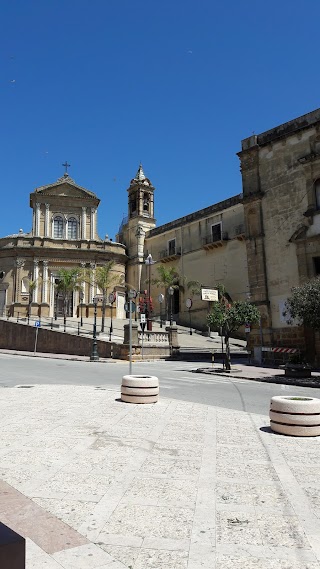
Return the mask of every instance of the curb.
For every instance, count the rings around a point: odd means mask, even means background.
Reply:
[[[289,378],[281,375],[277,376],[255,377],[250,377],[243,375],[238,375],[230,373],[224,373],[217,370],[213,370],[206,368],[199,368],[195,370],[194,369],[194,373],[203,373],[209,375],[220,375],[224,377],[239,379],[244,379],[248,381],[253,381],[258,382],[275,384],[290,385],[304,387],[316,388],[320,388],[320,375],[315,378],[300,379],[296,378]]]

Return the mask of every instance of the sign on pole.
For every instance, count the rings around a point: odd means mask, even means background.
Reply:
[[[201,291],[201,299],[204,301],[210,301],[208,302],[214,301],[218,301],[218,290],[216,289],[202,288]]]
[[[146,315],[141,313],[140,316],[140,321],[141,323],[145,323],[146,321]]]

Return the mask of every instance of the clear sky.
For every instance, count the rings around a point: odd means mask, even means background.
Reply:
[[[62,164],[66,159],[71,165],[70,174],[78,184],[96,193],[101,200],[99,211],[99,233],[114,238],[122,218],[127,212],[127,188],[141,160],[146,174],[156,187],[155,210],[158,225],[242,192],[237,152],[242,138],[264,131],[319,107],[319,32],[320,4],[318,0],[224,0],[72,0],[0,0],[1,89],[0,94],[1,132],[1,236],[32,228],[29,194],[35,187],[51,183],[64,174]]]

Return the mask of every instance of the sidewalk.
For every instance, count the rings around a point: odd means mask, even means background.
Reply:
[[[119,392],[100,388],[72,386],[35,386],[27,389],[18,387],[2,389],[0,401],[0,494],[0,520],[27,538],[27,569],[304,569],[320,569],[320,438],[305,439],[284,437],[270,432],[267,417],[269,401],[265,401],[266,412],[263,416],[161,398],[159,404],[140,406],[118,402]]]

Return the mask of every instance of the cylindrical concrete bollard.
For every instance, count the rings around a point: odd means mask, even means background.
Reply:
[[[159,381],[157,377],[144,375],[126,375],[122,377],[121,394],[121,400],[125,402],[138,404],[155,403],[158,401],[159,395]]]
[[[305,397],[275,396],[271,398],[269,415],[270,419],[270,426],[273,431],[282,434],[304,437],[307,436],[320,436],[320,399]]]

